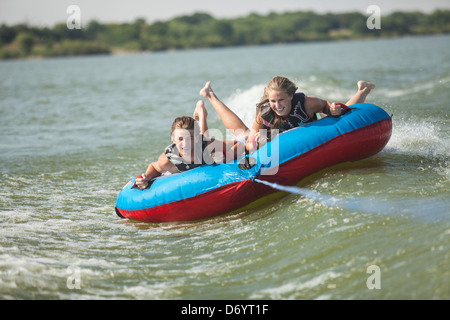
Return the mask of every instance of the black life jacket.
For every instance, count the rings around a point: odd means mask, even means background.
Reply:
[[[195,160],[193,163],[188,163],[185,159],[180,156],[178,149],[174,143],[165,148],[165,154],[171,163],[175,165],[179,172],[187,171],[206,164],[211,164],[215,163],[214,160],[209,153],[204,152],[210,140],[206,138],[202,135],[200,135],[199,143],[194,146]],[[200,145],[200,139],[201,141],[201,148]]]
[[[311,122],[317,120],[316,114],[311,118],[307,113],[305,109],[305,99],[306,97],[304,93],[295,93],[291,102],[291,109],[290,113],[283,123],[279,129],[278,127],[280,133],[287,130],[297,127],[303,124]],[[274,124],[276,117],[275,113],[270,106],[270,102],[267,102],[259,106],[261,118],[265,129],[273,129]]]

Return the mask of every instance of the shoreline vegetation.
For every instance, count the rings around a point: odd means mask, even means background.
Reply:
[[[293,43],[315,41],[385,38],[403,36],[446,34],[450,33],[450,10],[437,10],[429,14],[418,12],[396,12],[380,17],[381,29],[369,29],[366,24],[369,16],[356,12],[333,14],[319,14],[309,11],[278,13],[270,13],[266,15],[250,14],[245,17],[226,19],[217,19],[207,13],[198,13],[177,17],[167,21],[157,21],[149,24],[143,19],[137,19],[133,22],[117,24],[111,23],[100,23],[94,20],[89,22],[80,29],[69,29],[65,23],[57,24],[53,27],[34,27],[23,24],[8,26],[4,24],[0,26],[0,59],[14,59],[103,54],[121,54],[143,52],[224,47],[269,44]]]

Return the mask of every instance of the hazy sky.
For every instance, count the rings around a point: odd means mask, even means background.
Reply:
[[[0,0],[0,24],[4,23],[10,25],[21,23],[37,26],[51,26],[59,22],[65,23],[68,17],[67,10],[69,5],[79,5],[82,23],[86,23],[93,19],[103,22],[131,22],[138,18],[144,18],[148,22],[159,20],[167,20],[176,16],[198,12],[206,12],[218,18],[224,18],[244,16],[252,12],[263,14],[273,11],[278,12],[309,10],[319,13],[332,12],[330,13],[358,11],[365,14],[369,5],[379,5],[382,15],[394,11],[412,11],[416,10],[428,13],[438,8],[443,9],[450,9],[450,0],[302,0],[190,0],[59,0]]]

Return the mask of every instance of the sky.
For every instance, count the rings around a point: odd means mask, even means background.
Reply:
[[[381,11],[381,15],[390,13],[394,11],[420,11],[428,14],[436,9],[450,9],[450,0],[445,0],[0,0],[0,24],[14,25],[21,23],[41,27],[46,26],[50,27],[57,23],[65,23],[69,17],[71,13],[67,13],[67,8],[71,5],[76,5],[80,8],[81,24],[94,20],[105,23],[118,23],[131,22],[138,18],[143,18],[150,23],[158,20],[165,21],[180,15],[186,15],[198,12],[206,12],[217,18],[232,18],[245,16],[251,13],[266,14],[272,11],[277,13],[309,10],[319,13],[334,13],[358,11],[368,15],[367,8],[371,5],[377,5]]]

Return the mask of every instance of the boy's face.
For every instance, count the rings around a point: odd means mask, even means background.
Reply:
[[[180,153],[180,155],[186,154],[190,155],[194,147],[194,143],[198,140],[194,138],[194,130],[180,129],[176,129],[172,134],[172,140],[175,144],[177,147]]]

